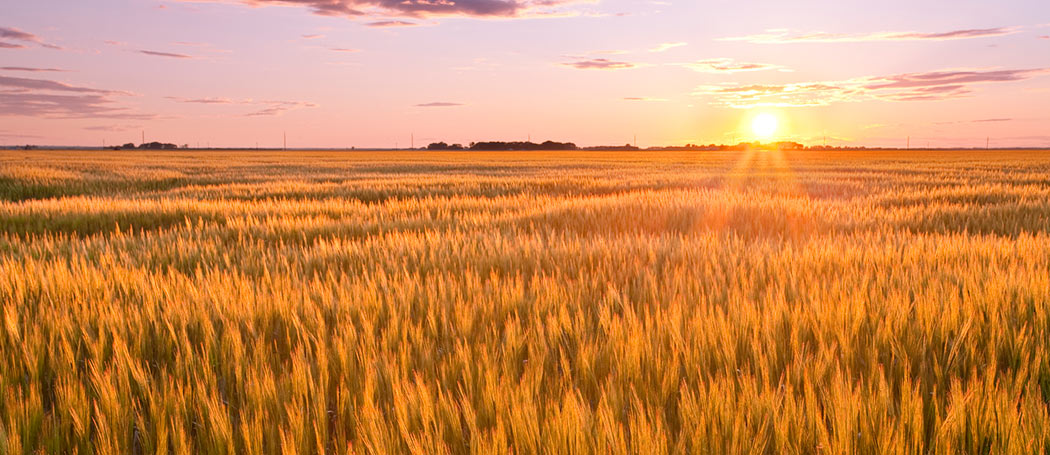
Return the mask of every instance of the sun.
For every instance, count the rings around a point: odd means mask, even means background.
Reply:
[[[779,120],[775,115],[768,113],[761,113],[753,118],[752,123],[752,131],[759,139],[769,139],[777,132]]]

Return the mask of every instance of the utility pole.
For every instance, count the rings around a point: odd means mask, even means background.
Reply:
[[[283,134],[283,151],[287,151],[287,135],[285,131]]]
[[[414,144],[414,133],[412,133],[411,136],[411,140],[410,145],[411,143],[411,149],[415,149]]]
[[[142,142],[140,143],[145,144],[145,142],[144,129],[141,134],[142,134]]]
[[[910,136],[908,136],[907,140],[907,144],[906,148],[910,150]]]
[[[986,139],[986,150],[990,149],[990,137],[989,135]]]

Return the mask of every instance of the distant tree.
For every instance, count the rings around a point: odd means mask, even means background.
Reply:
[[[470,150],[491,151],[536,151],[543,150],[547,151],[562,150],[578,150],[576,144],[570,142],[562,143],[551,141],[546,141],[540,144],[529,142],[481,142],[471,143]]]
[[[140,144],[139,149],[158,150],[169,150],[178,149],[177,145],[170,143],[151,142],[149,143]]]
[[[802,150],[806,147],[804,145],[796,142],[782,141],[784,142],[778,142],[774,144],[777,149],[782,150]]]
[[[435,143],[432,143],[428,145],[427,149],[430,150],[447,150],[449,149],[449,145],[447,143],[443,142],[439,142]]]

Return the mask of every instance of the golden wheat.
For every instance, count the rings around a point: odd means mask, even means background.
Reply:
[[[867,152],[625,153],[383,153],[349,152],[247,153],[2,152],[0,163],[0,453],[662,454],[1050,453],[1050,152]]]

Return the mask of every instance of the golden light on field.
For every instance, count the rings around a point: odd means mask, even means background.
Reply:
[[[779,119],[774,115],[770,113],[760,113],[752,119],[751,125],[752,131],[758,139],[769,139],[775,135],[779,126]]]

